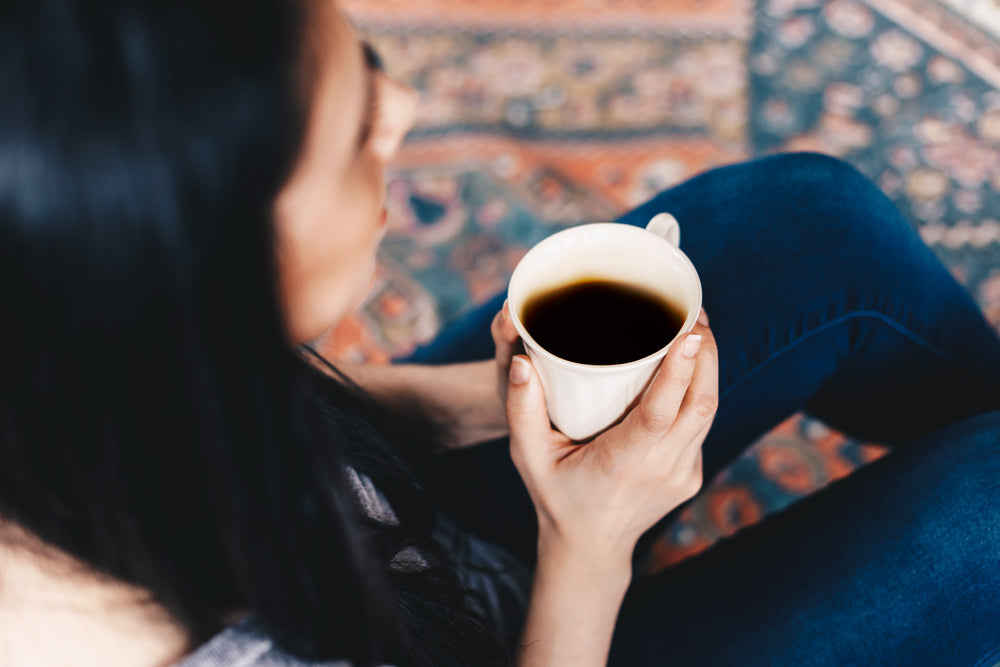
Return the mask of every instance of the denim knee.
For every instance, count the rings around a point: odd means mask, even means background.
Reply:
[[[851,165],[835,157],[814,153],[793,153],[773,156],[745,165],[746,169],[760,171],[755,180],[767,179],[755,204],[759,211],[768,213],[770,232],[789,235],[801,251],[820,251],[847,261],[863,259],[874,261],[884,260],[886,252],[894,254],[905,248],[908,252],[922,244],[914,227],[876,185]]]
[[[894,313],[917,295],[942,294],[941,285],[952,280],[933,253],[924,245],[915,229],[879,188],[853,167],[836,158],[814,153],[778,154],[709,171],[664,192],[625,216],[621,221],[644,225],[654,213],[672,212],[681,224],[681,246],[702,274],[706,308],[742,311],[741,302],[757,313],[762,302],[772,304],[776,299],[783,304],[829,303],[834,310],[875,308]],[[946,296],[953,301],[956,297],[951,285]]]
[[[754,208],[763,221],[756,224],[759,238],[746,240],[756,252],[762,253],[760,265],[783,265],[800,274],[809,273],[826,279],[848,292],[867,291],[872,287],[893,293],[908,290],[905,285],[940,273],[942,268],[939,261],[922,241],[916,228],[875,184],[851,165],[834,157],[813,153],[796,153],[771,156],[744,168],[758,171],[753,180],[762,186],[763,192],[755,195]]]
[[[907,245],[919,240],[913,228],[880,189],[852,166],[834,157],[815,153],[790,153],[770,156],[747,162],[713,169],[660,194],[621,219],[632,224],[643,224],[655,213],[666,211],[676,214],[682,226],[682,245],[689,238],[697,253],[705,243],[717,247],[720,243],[738,250],[789,252],[846,248],[862,254],[880,246],[898,247],[900,238]]]

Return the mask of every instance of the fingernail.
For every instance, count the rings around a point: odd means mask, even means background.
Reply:
[[[512,383],[518,385],[524,384],[530,379],[530,369],[527,361],[520,357],[515,356],[512,360],[510,372],[510,379]]]
[[[697,319],[697,322],[704,326],[709,326],[709,319],[705,310],[701,309],[700,313]]]
[[[682,356],[689,358],[695,358],[700,349],[702,341],[702,335],[689,335],[684,341],[682,347]]]

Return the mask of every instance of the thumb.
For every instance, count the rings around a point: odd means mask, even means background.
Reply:
[[[510,428],[512,445],[519,445],[524,441],[540,440],[549,434],[550,427],[545,398],[541,383],[532,364],[525,355],[515,355],[512,360],[508,381],[506,408],[507,417]]]

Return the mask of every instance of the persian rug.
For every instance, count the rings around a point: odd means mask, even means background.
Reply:
[[[433,336],[442,324],[504,288],[514,266],[530,245],[567,225],[609,219],[661,190],[713,166],[780,151],[814,150],[842,157],[875,181],[900,207],[1000,331],[1000,2],[994,0],[397,0],[341,0],[349,16],[381,53],[391,74],[420,92],[421,110],[389,183],[390,230],[381,251],[376,281],[365,305],[323,342],[322,349],[336,358],[385,363]],[[649,572],[677,562],[884,454],[878,444],[857,442],[800,413],[780,425],[724,470],[659,538],[645,567]]]

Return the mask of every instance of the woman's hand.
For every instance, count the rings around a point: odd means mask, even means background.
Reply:
[[[507,386],[506,409],[511,432],[511,454],[534,503],[539,521],[539,559],[544,559],[547,549],[559,553],[561,559],[574,554],[604,560],[608,565],[628,563],[638,538],[662,517],[697,493],[703,483],[701,446],[711,426],[718,403],[718,359],[714,337],[706,324],[698,323],[692,333],[680,338],[669,351],[644,396],[622,421],[586,444],[576,444],[551,428],[540,381],[527,356],[513,356]],[[500,340],[496,362],[502,367]],[[502,321],[493,331],[505,332]]]
[[[718,402],[718,362],[714,338],[703,313],[693,332],[679,339],[667,354],[645,394],[623,420],[586,444],[575,444],[550,426],[540,380],[527,357],[513,356],[507,385],[506,410],[511,432],[511,454],[534,503],[539,522],[539,551],[527,620],[518,653],[518,667],[550,667],[570,664],[585,667],[605,665],[611,641],[615,620],[630,579],[632,553],[639,537],[663,516],[694,495],[703,483],[701,446],[711,426]],[[503,320],[494,326],[494,336],[505,327]],[[498,340],[498,366],[502,359]]]
[[[505,301],[503,306],[494,318],[491,325],[491,333],[495,346],[496,379],[498,390],[499,407],[503,412],[506,401],[509,375],[513,358],[516,352],[521,348],[519,335],[511,320],[509,313],[509,303]]]

